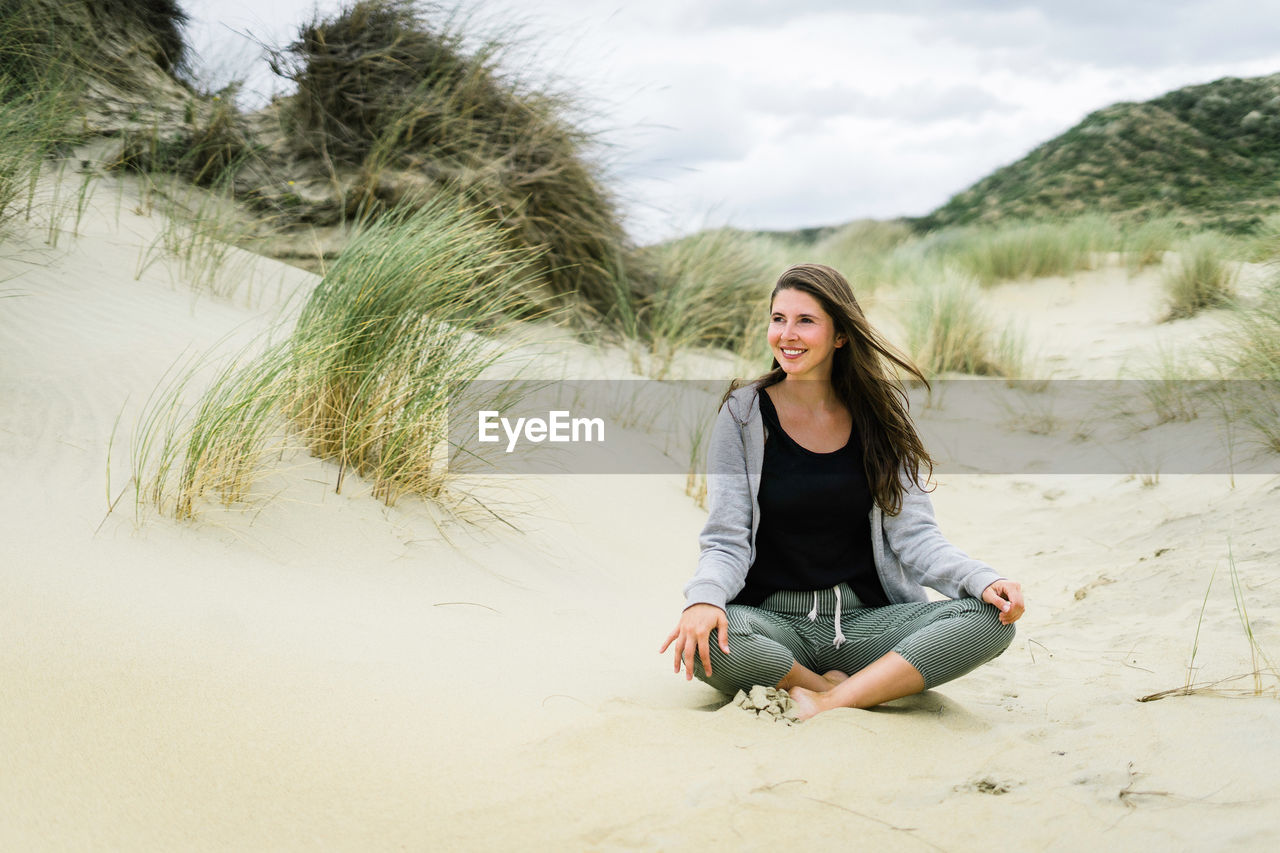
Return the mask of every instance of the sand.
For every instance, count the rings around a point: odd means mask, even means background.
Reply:
[[[135,412],[183,353],[229,351],[269,324],[293,291],[314,286],[314,276],[247,258],[229,298],[196,295],[158,263],[134,280],[139,255],[162,223],[114,201],[115,190],[97,192],[78,236],[47,247],[39,223],[13,225],[1,243],[0,392],[0,849],[779,849],[1273,849],[1280,837],[1280,711],[1271,679],[1263,696],[1200,694],[1140,703],[1139,697],[1183,685],[1205,593],[1194,681],[1225,679],[1253,670],[1226,566],[1229,543],[1254,631],[1264,647],[1280,655],[1279,478],[1274,474],[941,475],[934,505],[950,539],[1024,584],[1030,604],[1011,648],[991,665],[945,687],[871,711],[839,710],[790,726],[677,675],[657,649],[677,618],[703,518],[677,475],[531,475],[507,482],[516,527],[467,525],[411,499],[388,509],[352,479],[335,495],[335,467],[303,456],[264,481],[246,509],[211,508],[192,524],[135,515],[125,488]],[[990,292],[995,309],[1031,324],[1060,376],[1110,378],[1160,340],[1172,345],[1214,335],[1220,315],[1158,326],[1158,275],[1110,268],[1063,279],[1005,284]],[[630,376],[625,356],[583,348],[557,350],[580,376]]]

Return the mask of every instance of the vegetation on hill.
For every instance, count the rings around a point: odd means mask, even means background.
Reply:
[[[1065,133],[1039,146],[1019,161],[993,172],[928,215],[913,222],[919,231],[970,223],[990,223],[1011,219],[1045,219],[1098,210],[1140,219],[1166,215],[1227,230],[1248,231],[1259,225],[1262,215],[1280,209],[1280,74],[1250,79],[1229,78],[1176,90],[1144,103],[1120,103],[1096,111]]]

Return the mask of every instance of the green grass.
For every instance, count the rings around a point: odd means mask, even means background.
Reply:
[[[654,378],[665,379],[678,352],[692,348],[716,346],[732,349],[744,357],[761,355],[758,338],[762,338],[768,311],[768,296],[778,275],[786,265],[785,256],[768,239],[728,229],[713,229],[640,251],[636,266],[645,271],[649,292],[640,295],[635,311],[638,335],[647,345],[649,356],[646,372]]]
[[[193,358],[169,371],[143,407],[134,430],[130,449],[136,516],[141,519],[145,506],[180,520],[197,516],[201,499],[215,495],[226,506],[246,499],[253,485],[265,470],[264,460],[284,438],[284,420],[280,411],[288,389],[288,352],[279,343],[261,352],[256,341],[218,365],[204,358]],[[195,403],[187,403],[195,384],[206,384]]]
[[[1163,282],[1169,304],[1165,319],[1169,320],[1193,316],[1206,308],[1225,306],[1233,299],[1238,266],[1230,260],[1234,247],[1228,237],[1212,232],[1202,232],[1175,246],[1176,256],[1164,273]]]
[[[484,336],[509,328],[533,274],[531,254],[511,249],[508,235],[456,200],[437,196],[410,213],[386,216],[367,228],[350,244],[310,297],[292,336],[292,397],[288,403],[289,416],[304,443],[316,454],[366,478],[380,497],[390,504],[407,491],[431,497],[441,494],[447,474],[447,413],[451,390],[476,378],[501,355]]]
[[[928,376],[950,372],[1013,377],[1020,374],[1024,349],[1018,336],[1009,330],[999,332],[981,302],[981,292],[971,279],[952,273],[932,282],[909,289],[906,293],[907,305],[902,317],[905,331],[907,352]]]
[[[1280,453],[1280,385],[1280,277],[1274,277],[1254,302],[1235,306],[1228,322],[1226,333],[1210,355],[1224,375],[1239,381],[1228,383],[1229,396],[1224,402],[1225,416],[1246,426],[1258,443],[1272,452]]]
[[[1159,266],[1163,261],[1165,253],[1171,249],[1179,239],[1183,230],[1175,220],[1161,217],[1151,219],[1125,229],[1122,244],[1122,249],[1130,273],[1136,273],[1149,266]]]
[[[71,138],[69,126],[76,111],[74,91],[77,79],[71,58],[47,32],[49,8],[34,0],[8,0],[0,18],[0,222],[15,215],[20,201],[26,196],[29,205],[43,163],[60,145]]]
[[[999,281],[1068,275],[1079,270],[1094,269],[1102,263],[1102,253],[1119,250],[1122,242],[1121,229],[1107,218],[1099,215],[1084,215],[1072,219],[1055,222],[1013,223],[994,226],[953,228],[933,234],[923,239],[922,253],[971,276],[984,287]]]
[[[131,449],[138,510],[147,505],[180,519],[196,517],[204,497],[216,494],[225,504],[243,500],[264,469],[264,460],[286,437],[339,466],[338,490],[347,474],[363,476],[375,495],[391,505],[407,493],[440,500],[450,475],[448,411],[452,394],[476,379],[504,353],[493,339],[510,328],[519,296],[532,273],[530,254],[511,250],[507,236],[459,200],[437,197],[408,211],[383,217],[360,233],[309,297],[291,333],[279,343],[254,343],[255,357],[241,355],[218,368],[197,360],[164,379],[143,409]]]

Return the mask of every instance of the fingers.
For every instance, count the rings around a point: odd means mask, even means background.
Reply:
[[[727,616],[722,609],[708,606],[702,612],[691,615],[692,610],[687,610],[680,622],[666,639],[659,651],[663,653],[673,646],[674,658],[673,672],[679,673],[683,665],[687,681],[693,679],[695,661],[701,660],[706,675],[712,674],[709,636],[712,630],[719,629],[718,644],[723,654],[729,654],[728,629]],[[713,622],[706,621],[713,610],[716,614]]]
[[[709,677],[712,671],[709,654],[709,631],[708,634],[699,636],[698,643],[699,654],[703,665],[704,670]],[[692,672],[686,672],[687,678],[692,678]]]
[[[1010,602],[1010,609],[1008,615],[1010,622],[1016,621],[1022,614],[1025,608],[1025,602],[1019,585],[1015,583],[1010,582],[1009,587],[1006,591],[1006,596]]]
[[[982,598],[1000,610],[999,620],[1003,624],[1012,624],[1022,615],[1025,609],[1025,604],[1019,583],[1007,580],[999,580],[991,584],[983,591]]]

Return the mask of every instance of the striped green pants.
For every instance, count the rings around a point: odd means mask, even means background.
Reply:
[[[1014,635],[1014,626],[1001,624],[996,607],[974,598],[864,608],[848,584],[812,592],[783,591],[772,594],[758,606],[728,605],[729,656],[720,651],[717,630],[712,631],[710,643],[711,676],[706,676],[700,660],[695,656],[695,677],[729,695],[756,685],[775,686],[797,662],[816,674],[835,669],[851,675],[891,651],[898,653],[922,674],[927,689],[959,677],[996,657],[1008,647]]]

